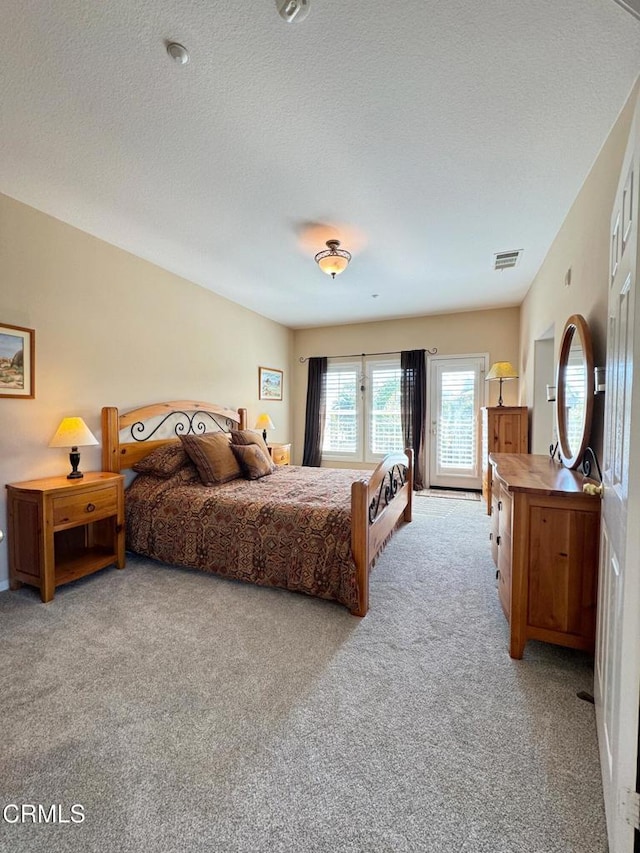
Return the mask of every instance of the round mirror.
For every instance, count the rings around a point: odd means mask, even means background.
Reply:
[[[589,328],[584,318],[580,315],[572,315],[565,324],[561,342],[556,384],[556,411],[559,443],[563,462],[566,467],[575,468],[580,464],[583,454],[589,442],[591,428],[594,388],[594,367],[591,338]]]

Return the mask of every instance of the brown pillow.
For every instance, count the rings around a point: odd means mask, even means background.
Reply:
[[[261,433],[250,430],[232,430],[230,431],[232,445],[257,445],[268,458],[270,458],[270,454],[267,446]]]
[[[254,480],[273,473],[276,467],[257,444],[250,444],[248,445],[231,445],[233,453],[236,455],[242,467],[244,474],[247,479]]]
[[[183,447],[196,466],[202,482],[206,485],[220,484],[240,477],[242,473],[240,466],[230,447],[228,433],[218,432],[199,436],[180,436]]]
[[[132,468],[136,473],[147,473],[163,479],[166,479],[172,476],[182,468],[192,463],[179,441],[176,441],[174,443],[162,446],[155,449],[146,457],[133,465]]]

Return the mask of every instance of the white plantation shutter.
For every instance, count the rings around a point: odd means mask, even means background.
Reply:
[[[441,399],[437,434],[438,440],[438,460],[440,469],[457,469],[468,470],[474,468],[477,455],[477,426],[475,392],[475,375],[473,370],[462,370],[452,371],[443,370],[441,377]]]
[[[371,357],[361,360],[329,360],[326,381],[326,417],[322,453],[326,458],[347,459],[355,461],[376,461],[386,454],[403,448],[400,407],[400,385],[401,373],[399,357],[382,359]]]
[[[368,385],[367,406],[368,412],[367,435],[367,459],[383,456],[387,453],[404,449],[401,425],[400,389],[401,377],[401,370],[398,358],[393,361],[381,362],[369,361],[368,366]]]
[[[326,379],[326,416],[322,453],[334,456],[359,456],[360,438],[359,420],[360,402],[359,382],[360,366],[359,362],[351,363],[338,362],[328,365]]]
[[[568,410],[566,419],[567,425],[567,442],[569,447],[575,450],[580,446],[583,430],[586,406],[586,389],[587,383],[585,367],[581,358],[575,359],[575,353],[572,359],[573,350],[570,350],[568,362],[565,368],[565,403]]]

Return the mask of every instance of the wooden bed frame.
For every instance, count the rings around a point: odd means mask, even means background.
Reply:
[[[350,611],[357,616],[365,616],[369,607],[369,573],[374,560],[392,533],[401,517],[404,522],[412,521],[413,467],[413,451],[409,448],[403,453],[388,454],[372,473],[368,481],[360,480],[353,483],[351,489],[351,545],[356,567],[359,592],[358,606]],[[179,438],[168,437],[152,440],[153,434],[171,417],[178,418],[173,427],[175,435],[185,434],[204,434],[210,424],[223,431],[246,428],[246,408],[235,410],[202,401],[172,401],[149,405],[120,414],[116,407],[103,407],[102,412],[102,471],[119,473],[141,460],[157,447],[176,442]],[[162,420],[150,430],[149,435],[145,437],[145,422],[158,417]],[[129,429],[132,441],[121,441],[119,432]]]

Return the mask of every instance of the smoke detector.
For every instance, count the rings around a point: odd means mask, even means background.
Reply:
[[[179,65],[185,65],[189,63],[190,59],[188,51],[182,44],[175,42],[168,42],[166,45],[167,54]]]
[[[310,6],[309,0],[276,0],[276,7],[281,17],[288,23],[300,22],[306,18],[309,12]]]

